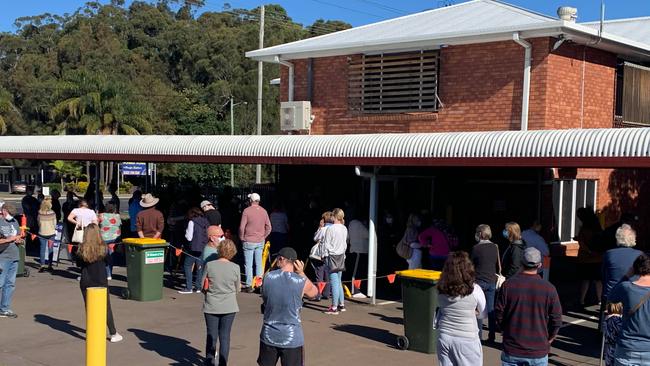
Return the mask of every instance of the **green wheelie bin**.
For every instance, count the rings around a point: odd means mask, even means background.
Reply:
[[[401,282],[403,309],[404,336],[397,337],[397,347],[404,350],[408,349],[429,354],[435,353],[436,349],[437,335],[437,331],[433,329],[433,322],[435,314],[435,310],[438,305],[436,284],[440,277],[440,272],[420,269],[406,270],[397,272]]]
[[[127,276],[128,287],[122,294],[124,298],[140,301],[153,301],[162,299],[164,261],[165,249],[168,245],[166,241],[161,239],[141,238],[128,238],[123,241],[126,250]]]

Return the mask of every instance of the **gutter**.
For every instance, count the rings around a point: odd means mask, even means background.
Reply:
[[[513,36],[513,41],[522,46],[525,50],[524,69],[522,99],[521,122],[521,130],[524,131],[528,130],[528,116],[530,93],[530,83],[531,67],[532,49],[532,45],[525,40],[520,38],[518,32],[514,32],[512,38]]]
[[[273,62],[288,67],[289,74],[288,79],[289,77],[288,84],[288,102],[292,102],[294,98],[294,65],[288,61],[282,60],[278,57],[280,56],[275,56]]]

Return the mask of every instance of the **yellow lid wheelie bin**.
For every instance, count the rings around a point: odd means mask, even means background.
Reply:
[[[128,238],[123,240],[125,246],[127,270],[127,277],[128,287],[122,294],[124,298],[140,301],[153,301],[162,299],[163,277],[165,249],[169,244],[163,239],[141,238]]]
[[[436,349],[437,335],[437,331],[433,327],[433,321],[435,316],[435,312],[438,302],[436,284],[440,277],[441,272],[421,269],[398,271],[397,274],[400,278],[402,291],[404,336],[397,337],[397,348],[405,350],[407,349],[430,354],[435,353]]]

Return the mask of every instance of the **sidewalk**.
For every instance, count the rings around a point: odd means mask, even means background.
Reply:
[[[0,319],[0,366],[26,366],[45,365],[52,366],[85,365],[85,312],[75,272],[69,272],[65,261],[53,274],[32,272],[32,277],[17,279],[17,290],[14,297],[14,309],[20,316],[16,319]],[[201,310],[202,294],[180,295],[173,289],[165,288],[162,301],[140,302],[122,299],[117,296],[126,285],[124,268],[116,268],[111,284],[111,300],[118,330],[125,337],[123,342],[108,345],[108,365],[202,365],[205,345],[205,326]],[[307,302],[302,318],[306,341],[306,365],[391,365],[426,366],[435,365],[434,356],[395,349],[395,338],[403,333],[401,303],[391,303],[374,307],[362,304],[347,302],[348,311],[337,316],[325,315],[321,312],[328,304]],[[551,365],[598,365],[599,342],[595,329],[596,322],[584,315],[568,316],[565,321],[574,323],[565,325],[554,346],[551,357]],[[239,294],[239,310],[232,332],[230,365],[255,366],[258,349],[258,337],[261,324],[260,297],[254,294]],[[484,349],[484,365],[498,365],[500,351],[487,345]],[[35,262],[30,257],[27,264]]]

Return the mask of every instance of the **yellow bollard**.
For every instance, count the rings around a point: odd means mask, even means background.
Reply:
[[[86,333],[86,366],[106,366],[106,334],[107,312],[107,288],[103,287],[92,287],[87,289],[86,296],[86,316],[87,320]]]

